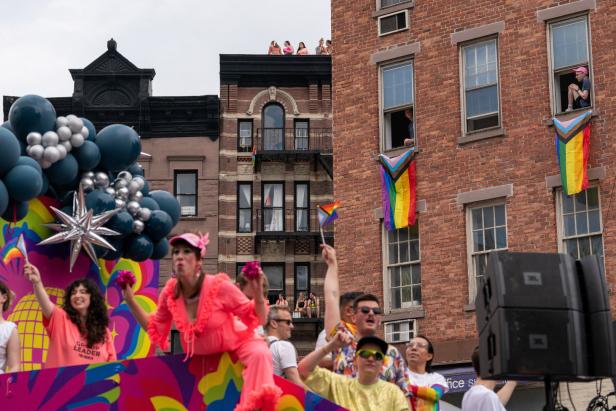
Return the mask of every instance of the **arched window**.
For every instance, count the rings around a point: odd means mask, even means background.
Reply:
[[[263,141],[263,150],[284,150],[284,108],[278,104],[269,104],[264,107],[262,115]]]

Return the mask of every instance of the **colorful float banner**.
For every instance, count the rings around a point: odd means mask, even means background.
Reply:
[[[588,111],[568,121],[561,121],[553,117],[556,135],[555,142],[558,162],[560,170],[563,192],[569,195],[573,195],[585,190],[588,186],[588,176],[587,174],[590,142],[590,128],[592,111]]]
[[[183,410],[203,410],[214,411],[233,410],[239,400],[242,384],[241,372],[243,368],[237,357],[228,353],[209,356],[195,356],[184,362],[184,354],[88,365],[76,366],[0,375],[0,409],[5,410],[29,409],[60,410],[84,409],[89,411],[104,410],[137,410],[142,411]],[[275,376],[275,382],[282,389],[283,394],[276,408],[277,411],[343,411],[343,408],[313,393],[308,392],[282,378]]]
[[[75,279],[87,277],[97,283],[105,296],[109,311],[111,329],[118,358],[141,358],[154,354],[154,348],[150,343],[147,333],[141,329],[122,300],[121,291],[114,281],[120,270],[129,270],[135,275],[136,281],[134,289],[141,306],[149,312],[154,311],[157,299],[159,272],[159,261],[147,260],[141,263],[123,259],[112,261],[99,260],[97,265],[84,255],[80,255],[71,274],[69,270],[68,243],[43,246],[36,245],[42,240],[53,234],[43,225],[55,221],[49,210],[49,205],[60,206],[55,201],[45,197],[40,197],[29,202],[29,212],[25,218],[15,223],[10,223],[0,218],[0,255],[9,255],[15,247],[20,236],[23,237],[29,261],[40,269],[43,282],[52,301],[57,304],[62,304],[63,290]],[[17,324],[21,343],[21,366],[24,371],[40,369],[45,360],[48,343],[48,337],[42,325],[42,314],[32,291],[32,285],[23,275],[24,258],[12,258],[5,261],[0,259],[0,281],[4,281],[16,295],[16,304],[9,309],[8,319]]]
[[[399,156],[391,158],[383,154],[379,154],[379,158],[382,187],[382,207],[385,227],[390,231],[415,225],[416,197],[416,177],[415,150],[412,148]]]

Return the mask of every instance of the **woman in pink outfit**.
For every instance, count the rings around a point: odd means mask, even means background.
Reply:
[[[235,410],[274,410],[282,391],[274,384],[272,358],[264,339],[255,335],[254,329],[265,322],[267,310],[263,293],[264,274],[260,270],[260,278],[249,280],[249,285],[253,290],[254,299],[250,300],[234,285],[226,274],[207,275],[200,270],[205,255],[208,236],[186,233],[170,239],[174,277],[168,280],[160,295],[156,312],[151,314],[146,313],[137,303],[131,287],[126,287],[123,293],[130,310],[142,327],[146,329],[152,342],[159,345],[164,350],[168,349],[168,336],[173,321],[180,333],[182,345],[188,358],[194,355],[209,355],[233,350],[244,366],[243,377],[244,381],[240,401]]]
[[[293,47],[289,41],[288,40],[284,42],[284,44],[283,51],[284,55],[292,55],[294,51]]]

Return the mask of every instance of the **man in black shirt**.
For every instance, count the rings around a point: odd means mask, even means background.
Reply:
[[[575,73],[577,84],[573,83],[568,86],[568,108],[564,111],[569,112],[576,108],[584,108],[590,106],[590,91],[591,85],[588,76],[588,71],[586,67],[581,66],[573,70]]]

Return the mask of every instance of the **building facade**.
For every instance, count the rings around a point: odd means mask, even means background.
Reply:
[[[579,257],[589,254],[600,254],[608,281],[612,311],[616,308],[616,254],[608,252],[616,247],[611,206],[615,197],[613,163],[616,147],[610,132],[616,114],[613,39],[616,34],[616,4],[608,1],[481,1],[473,2],[394,0],[332,1],[333,73],[333,94],[335,197],[345,205],[336,224],[336,246],[339,258],[342,291],[356,290],[359,278],[363,278],[363,290],[381,296],[385,310],[383,333],[390,342],[402,343],[418,332],[434,340],[437,363],[448,366],[443,372],[459,384],[452,399],[456,404],[469,385],[464,379],[472,349],[477,343],[474,303],[477,280],[482,276],[488,253],[495,250],[535,252],[564,252]],[[415,147],[417,178],[417,224],[413,227],[390,232],[383,229],[379,170],[374,158],[381,152],[393,157],[405,150],[404,140],[410,138]],[[564,121],[592,109],[589,169],[590,188],[573,197],[563,195],[555,152],[552,116]],[[590,107],[568,112],[568,86],[576,81],[573,69],[581,66],[587,68],[590,81]],[[525,409],[521,397],[542,399],[543,393],[534,394],[530,385],[517,390],[510,409]],[[590,398],[584,386],[572,386],[577,408],[587,405]]]
[[[322,322],[322,287],[326,267],[320,255],[321,236],[315,206],[332,202],[331,77],[331,56],[224,55],[220,56],[220,83],[221,117],[219,180],[219,270],[236,274],[246,262],[259,259],[269,280],[268,300],[273,305],[283,293],[293,309],[300,294],[314,293],[319,299],[320,315],[310,319],[303,315],[295,320],[294,339],[301,353],[311,350]],[[325,229],[325,240],[331,243],[333,235],[331,229]]]

